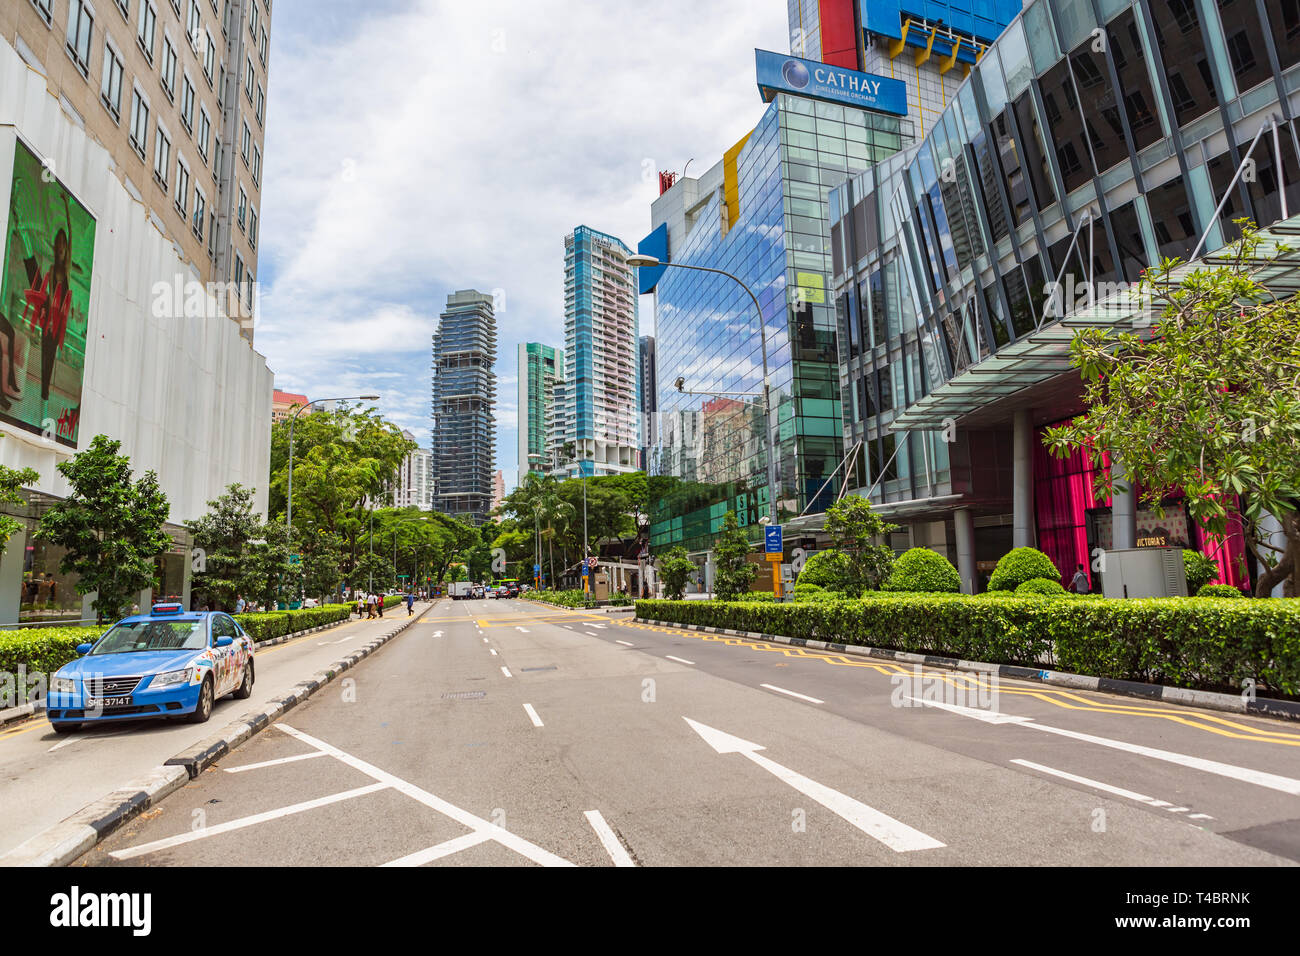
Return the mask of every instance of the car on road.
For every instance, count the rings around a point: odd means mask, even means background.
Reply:
[[[68,733],[86,723],[155,717],[183,717],[196,724],[208,721],[216,701],[230,693],[241,700],[251,696],[255,676],[253,640],[232,616],[221,612],[185,612],[180,604],[157,604],[149,613],[122,618],[95,642],[78,646],[79,657],[55,672],[47,692],[47,715],[56,733]]]

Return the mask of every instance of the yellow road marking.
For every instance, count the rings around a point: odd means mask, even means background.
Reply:
[[[1095,701],[1066,690],[1044,689],[1028,685],[1007,686],[1000,682],[999,693],[1031,697],[1064,709],[1122,716],[1154,717],[1168,720],[1199,730],[1230,738],[1300,747],[1300,734],[1257,728],[1214,715],[1172,710],[1168,708]],[[841,655],[807,651],[803,648],[754,641],[733,636],[660,627],[632,622],[621,622],[628,626],[752,649],[778,653],[784,656],[818,660],[837,666],[866,667],[884,674],[911,673],[917,665],[904,665],[853,660]],[[958,681],[969,682],[978,679],[978,674],[922,670],[925,676],[942,680],[955,687]]]

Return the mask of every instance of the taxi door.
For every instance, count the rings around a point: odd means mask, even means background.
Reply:
[[[234,621],[226,615],[218,615],[213,618],[212,627],[212,651],[215,663],[214,671],[216,684],[214,698],[218,699],[236,688],[239,672],[239,655],[242,649],[236,641],[238,634]],[[217,647],[216,644],[219,637],[230,637],[233,643],[225,647]]]

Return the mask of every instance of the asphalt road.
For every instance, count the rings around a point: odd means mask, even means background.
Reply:
[[[203,725],[156,720],[114,722],[98,726],[87,725],[70,735],[56,735],[43,713],[0,730],[0,848],[0,856],[50,826],[154,768],[253,709],[260,709],[269,701],[292,691],[296,684],[311,677],[408,616],[404,607],[389,609],[381,621],[358,620],[255,651],[255,685],[251,699],[237,700],[229,695],[215,704],[211,719]],[[417,613],[428,605],[417,605]]]
[[[85,856],[81,865],[773,865],[1293,865],[1300,860],[1300,733],[1293,725],[1010,681],[975,689],[959,674],[632,623],[629,615],[566,612],[505,600],[444,602],[385,648]]]

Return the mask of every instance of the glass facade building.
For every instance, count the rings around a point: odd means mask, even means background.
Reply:
[[[755,129],[723,158],[721,185],[690,212],[690,229],[670,257],[673,262],[723,270],[738,277],[757,297],[766,334],[771,397],[776,428],[779,514],[791,517],[832,498],[839,489],[829,478],[844,455],[834,312],[831,294],[827,196],[832,186],[898,150],[904,143],[901,118],[781,93],[774,98]],[[762,399],[762,351],[755,305],[743,288],[725,276],[668,267],[656,289],[658,404],[658,436],[650,454],[649,473],[678,479],[652,513],[651,544],[657,551],[680,543],[695,551],[709,548],[727,510],[736,510],[742,526],[755,526],[769,506]],[[674,189],[712,180],[713,173],[681,182]],[[680,376],[687,390],[708,394],[689,395],[674,386]]]
[[[478,524],[483,522],[491,509],[495,455],[495,417],[496,378],[493,371],[497,336],[492,296],[469,289],[450,294],[437,331],[433,334],[433,454],[435,510]]]
[[[518,462],[520,478],[529,472],[543,473],[549,470],[551,460],[548,436],[554,421],[554,399],[556,382],[562,379],[564,367],[564,350],[538,343],[521,343],[518,348]]]
[[[1041,455],[1040,429],[1081,412],[1079,374],[1069,369],[1067,344],[1076,326],[1103,323],[1092,306],[1137,280],[1143,269],[1163,259],[1212,252],[1239,236],[1233,220],[1245,216],[1265,226],[1300,210],[1300,142],[1295,117],[1300,104],[1300,3],[1230,0],[1034,0],[987,51],[921,144],[841,183],[830,195],[830,233],[844,442],[855,449],[851,484],[907,526],[909,541],[965,558],[979,572],[1015,544],[1035,544],[1049,553],[1067,577],[1110,532],[1109,502],[1095,502],[1082,488],[1086,462],[1052,463]],[[1240,583],[1239,545],[1207,542],[1191,527],[1181,540],[1219,557],[1223,581]]]

